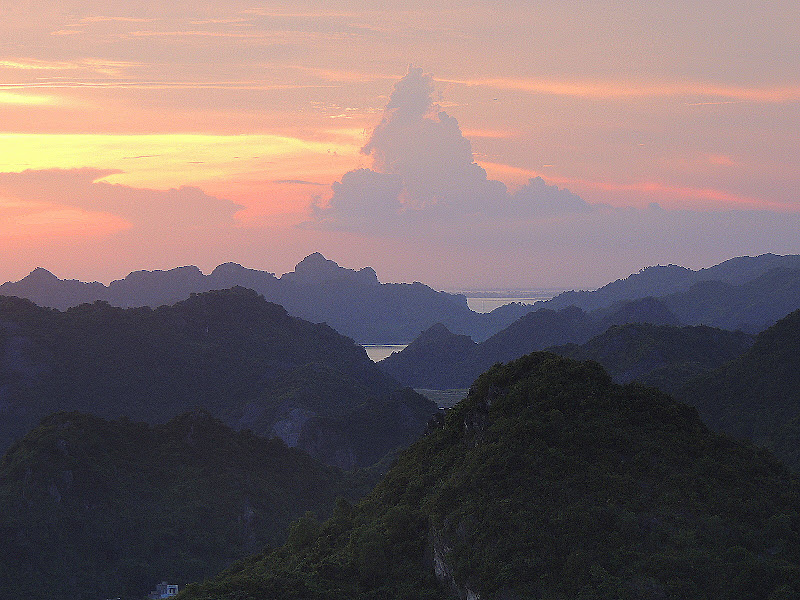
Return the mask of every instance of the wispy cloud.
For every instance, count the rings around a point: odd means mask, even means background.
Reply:
[[[780,212],[800,212],[800,204],[791,204],[778,202],[752,196],[741,195],[727,190],[704,187],[684,186],[655,181],[621,182],[610,180],[589,179],[577,177],[565,177],[555,173],[538,171],[497,163],[479,161],[488,172],[522,178],[543,177],[553,184],[577,187],[586,190],[600,190],[608,192],[634,192],[644,200],[672,200],[684,205],[689,201],[696,200],[708,202],[707,210],[726,208],[761,210],[772,210]],[[719,155],[708,155],[703,158],[712,165],[731,166],[736,164],[730,157]],[[542,165],[543,169],[553,165]],[[695,205],[696,209],[703,209]]]
[[[800,100],[800,86],[764,87],[729,86],[703,82],[672,82],[646,83],[626,81],[580,81],[537,79],[520,79],[488,78],[486,79],[444,79],[445,82],[470,86],[479,86],[502,90],[522,91],[531,93],[580,97],[598,99],[620,99],[631,98],[694,96],[723,98],[730,99],[716,103],[749,102],[778,103]],[[693,104],[705,104],[700,102]]]
[[[0,68],[28,71],[88,71],[93,73],[114,76],[120,75],[126,70],[143,66],[141,62],[119,61],[89,57],[70,61],[50,61],[27,58],[17,58],[0,60]]]
[[[282,10],[269,7],[256,7],[243,10],[243,14],[251,14],[265,17],[288,18],[313,19],[342,18],[355,18],[364,16],[362,12],[335,11],[331,10],[307,11],[298,11]]]
[[[317,182],[301,180],[293,179],[289,179],[285,180],[277,180],[272,183],[281,184],[305,185],[314,186],[327,186],[328,184]]]
[[[697,187],[674,185],[660,182],[650,181],[627,183],[573,179],[572,183],[609,191],[636,192],[646,195],[653,195],[680,200],[698,200],[711,201],[717,204],[717,208],[721,205],[731,208],[740,208],[789,212],[800,212],[800,205],[783,203],[766,200],[762,198],[741,195],[725,190],[706,187]]]
[[[43,81],[0,84],[0,89],[10,90],[23,89],[88,88],[123,88],[148,90],[171,89],[216,89],[239,90],[251,90],[255,91],[327,88],[333,86],[320,83],[312,84],[295,84],[271,83],[256,81],[150,81],[76,79],[67,80],[56,79],[47,81]]]
[[[120,16],[91,16],[80,19],[80,22],[85,23],[112,22],[131,22],[135,23],[150,22],[154,22],[158,20],[153,18],[144,18]]]

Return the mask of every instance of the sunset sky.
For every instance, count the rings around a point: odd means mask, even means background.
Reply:
[[[391,0],[375,3],[335,0],[320,2],[201,2],[0,0],[0,281],[19,279],[39,265],[61,277],[109,282],[132,271],[195,264],[205,271],[229,261],[282,274],[315,250],[349,268],[373,266],[382,281],[422,281],[439,289],[596,287],[648,265],[674,263],[698,269],[738,255],[800,253],[800,2],[678,1],[659,2],[550,0],[430,2]]]

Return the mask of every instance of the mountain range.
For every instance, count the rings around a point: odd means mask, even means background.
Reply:
[[[290,314],[317,323],[325,322],[341,333],[362,343],[407,343],[432,324],[441,321],[458,330],[464,330],[477,339],[482,339],[501,329],[529,310],[529,306],[519,304],[500,308],[490,314],[478,314],[469,309],[465,296],[436,291],[421,283],[380,283],[374,270],[368,267],[357,270],[344,268],[318,253],[313,253],[298,263],[294,270],[278,278],[272,273],[247,268],[234,263],[223,263],[206,276],[196,266],[186,266],[164,271],[137,271],[108,285],[60,279],[43,268],[37,268],[22,280],[0,284],[0,294],[26,298],[41,306],[64,309],[100,300],[119,307],[133,307],[170,305],[187,298],[190,294],[239,286],[254,290],[270,301],[285,307]]]
[[[189,409],[203,408],[235,429],[250,429],[259,435],[281,437],[288,445],[302,448],[324,461],[345,468],[372,465],[393,449],[413,442],[437,409],[433,403],[381,372],[367,356],[363,348],[325,324],[315,324],[288,315],[284,309],[245,288],[199,293],[171,306],[122,309],[100,301],[63,310],[39,307],[26,299],[0,297],[0,449],[24,435],[46,415],[59,411],[81,411],[108,418],[124,417],[160,424]]]
[[[65,309],[41,307],[21,298],[0,296],[0,440],[11,445],[0,466],[0,588],[9,598],[136,598],[164,577],[182,583],[201,580],[254,551],[210,580],[187,587],[183,599],[217,600],[271,597],[332,599],[559,598],[627,599],[674,598],[782,599],[800,595],[800,481],[790,470],[800,471],[799,310],[779,319],[774,314],[798,303],[798,269],[791,268],[792,257],[767,256],[732,260],[705,271],[725,279],[695,281],[687,268],[653,267],[594,292],[568,293],[592,305],[514,307],[528,312],[482,342],[434,323],[403,351],[375,366],[359,345],[327,324],[307,322],[245,287],[200,292],[167,306],[122,308],[100,299]],[[351,271],[315,255],[276,281],[307,290],[381,289],[373,270]],[[470,388],[467,398],[446,412],[404,385],[427,387],[435,380]],[[164,292],[144,274],[137,288],[140,300]],[[688,319],[745,324],[744,332],[686,323]],[[389,473],[362,502],[354,503],[386,468]],[[668,390],[685,405],[640,381]],[[660,296],[621,297],[656,290]],[[372,465],[368,471],[338,471]]]
[[[592,292],[566,292],[547,302],[536,303],[531,311],[484,341],[476,342],[440,324],[425,331],[406,348],[380,361],[381,369],[412,387],[435,389],[464,388],[483,371],[496,362],[504,362],[534,351],[570,344],[581,345],[613,326],[634,323],[680,326],[705,326],[754,334],[766,329],[800,306],[800,270],[773,266],[777,264],[793,265],[797,257],[766,255],[753,259],[746,257],[721,263],[722,271],[713,268],[698,272],[678,267],[653,267]],[[658,297],[648,296],[629,299],[639,293],[665,291],[682,286],[687,289]],[[727,278],[693,283],[698,277],[713,275]],[[569,298],[578,304],[594,308],[588,310],[572,304],[561,307]]]
[[[454,334],[441,324],[431,327],[403,350],[393,354],[378,363],[386,373],[412,387],[428,389],[467,388],[480,373],[496,363],[509,361],[534,351],[548,349],[571,357],[597,360],[603,364],[622,382],[630,381],[628,374],[635,373],[637,378],[657,368],[693,363],[702,369],[716,367],[745,350],[752,341],[752,335],[702,326],[679,327],[676,319],[660,300],[644,298],[614,305],[615,310],[599,309],[588,313],[574,306],[558,310],[542,308],[532,311],[485,341],[477,344],[466,336]]]
[[[206,276],[194,265],[163,271],[137,271],[108,285],[60,279],[42,267],[36,269],[20,281],[0,284],[0,294],[27,298],[41,306],[63,309],[100,300],[122,307],[171,305],[195,293],[239,286],[255,290],[268,300],[284,306],[290,314],[316,323],[323,322],[360,343],[407,344],[435,323],[442,323],[453,332],[469,336],[476,342],[484,341],[535,308],[562,309],[573,305],[587,312],[603,309],[617,311],[620,303],[650,297],[658,298],[679,324],[701,324],[756,333],[798,307],[797,298],[800,291],[800,256],[767,254],[755,257],[739,257],[696,271],[674,265],[652,266],[593,291],[570,291],[534,305],[510,304],[483,315],[469,310],[465,296],[436,291],[421,283],[381,283],[370,266],[357,270],[345,268],[315,252],[299,262],[294,271],[277,277],[273,273],[246,268],[233,262],[220,265]]]
[[[711,267],[694,270],[672,264],[646,267],[626,278],[617,280],[593,291],[567,291],[548,301],[543,302],[543,306],[556,309],[573,305],[588,311],[610,306],[615,303],[650,296],[659,297],[686,292],[695,284],[710,281],[722,282],[732,286],[739,286],[757,279],[772,269],[800,270],[800,255],[784,255],[764,254],[755,257],[745,256],[732,258]]]

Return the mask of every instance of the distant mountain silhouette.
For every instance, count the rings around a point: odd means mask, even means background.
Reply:
[[[800,255],[744,257],[733,258],[718,265],[696,271],[674,265],[649,267],[594,291],[570,291],[533,305],[515,304],[503,306],[485,315],[471,311],[464,295],[436,291],[421,283],[381,283],[370,266],[357,270],[345,268],[315,252],[299,262],[294,271],[280,276],[230,263],[221,264],[206,276],[194,265],[163,271],[137,271],[107,285],[60,279],[40,267],[20,281],[0,284],[0,294],[27,298],[41,306],[63,309],[100,299],[118,307],[160,306],[186,299],[189,294],[240,286],[256,291],[270,301],[284,306],[290,314],[317,323],[323,322],[360,343],[408,343],[437,322],[451,330],[481,343],[533,310],[544,308],[557,311],[574,305],[586,312],[601,311],[592,316],[609,324],[642,321],[658,324],[708,325],[757,333],[800,305]],[[600,331],[593,331],[581,337],[584,341]],[[635,300],[644,302],[637,306],[623,306]],[[582,341],[576,338],[557,343]],[[610,314],[622,311],[615,319]],[[659,300],[659,306],[647,298]]]
[[[751,333],[757,333],[771,326],[784,316],[800,307],[800,269],[773,268],[753,279],[737,285],[721,281],[708,281],[695,284],[686,291],[660,298],[663,303],[683,324],[704,324],[727,329],[739,329]]]
[[[618,302],[647,297],[660,297],[686,292],[695,284],[708,281],[718,281],[734,286],[739,286],[752,281],[777,268],[792,270],[800,270],[800,255],[783,255],[765,254],[754,257],[736,257],[714,266],[695,271],[675,265],[659,266],[650,266],[624,279],[617,280],[593,291],[573,291],[565,292],[548,301],[542,302],[541,306],[554,309],[574,305],[588,311],[606,307]]]
[[[488,339],[480,343],[470,345],[471,340],[451,333],[440,324],[425,332],[405,349],[395,353],[378,363],[382,370],[406,384],[417,388],[448,389],[468,387],[476,377],[495,363],[508,361],[526,354],[552,346],[585,341],[604,330],[602,321],[594,319],[582,310],[573,306],[556,311],[544,308],[530,312]]]
[[[361,347],[324,324],[314,324],[288,315],[285,310],[245,288],[199,293],[171,306],[121,309],[100,301],[61,311],[37,306],[25,299],[0,297],[0,450],[24,434],[48,413],[73,409],[108,418],[127,417],[152,423],[164,422],[182,412],[200,406],[230,426],[284,439],[289,445],[301,447],[325,462],[348,468],[373,464],[389,451],[412,442],[423,430],[437,406],[380,371]]]
[[[313,253],[298,263],[294,270],[278,278],[272,273],[247,268],[234,263],[223,263],[206,276],[194,265],[163,271],[137,271],[106,286],[98,282],[86,283],[75,280],[61,280],[45,269],[37,268],[22,280],[0,284],[0,294],[27,298],[38,305],[62,310],[99,299],[122,308],[169,305],[185,299],[191,294],[239,286],[254,290],[270,301],[284,306],[290,314],[316,323],[325,322],[341,333],[361,343],[407,343],[433,324],[441,322],[453,329],[481,341],[531,310],[531,305],[516,304],[502,307],[489,314],[476,313],[469,309],[465,296],[436,291],[421,283],[381,284],[374,270],[368,267],[357,270],[344,268],[319,253]]]
[[[705,270],[706,274],[718,273],[737,283],[714,281],[688,282],[699,273],[673,266],[642,270],[641,277],[631,276],[632,286],[624,279],[609,285],[601,296],[591,292],[574,292],[559,296],[583,301],[589,305],[604,304],[614,296],[637,293],[654,289],[653,280],[658,279],[662,290],[669,287],[665,282],[681,281],[688,286],[685,290],[656,298],[649,296],[627,300],[618,300],[588,312],[574,305],[556,310],[548,308],[554,301],[536,303],[533,310],[468,351],[464,349],[448,358],[442,349],[452,343],[440,332],[437,339],[440,346],[430,355],[425,354],[432,346],[413,343],[379,363],[385,372],[414,387],[437,389],[464,388],[481,372],[496,362],[504,362],[534,351],[567,344],[582,344],[612,326],[630,323],[647,323],[652,325],[703,326],[755,334],[766,329],[790,312],[800,308],[800,269],[773,267],[775,263],[793,264],[798,256],[780,257],[765,254],[764,257],[736,259]]]
[[[629,323],[647,323],[655,325],[679,325],[680,321],[667,307],[663,301],[650,296],[640,299],[616,303],[605,309],[599,309],[593,313],[596,317],[601,318],[605,325],[623,325]]]
[[[403,350],[395,353],[378,363],[381,369],[406,385],[416,388],[442,389],[467,387],[475,378],[474,374],[479,367],[478,350],[478,345],[468,336],[454,334],[441,323],[437,323],[425,331]]]

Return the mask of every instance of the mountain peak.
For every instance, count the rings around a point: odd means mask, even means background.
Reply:
[[[40,283],[59,281],[58,277],[51,272],[44,268],[40,267],[36,267],[33,271],[23,279],[24,281]]]
[[[283,275],[287,280],[302,284],[316,284],[334,281],[345,281],[369,285],[374,285],[379,283],[376,272],[370,267],[365,267],[359,270],[350,269],[342,267],[332,260],[326,258],[319,252],[313,252],[297,264],[294,271]]]
[[[324,270],[329,271],[343,269],[338,263],[325,257],[319,252],[315,252],[307,256],[296,265],[295,272],[302,271],[317,271]]]

